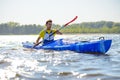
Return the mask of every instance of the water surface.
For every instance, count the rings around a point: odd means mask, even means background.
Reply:
[[[68,35],[56,36],[56,39],[63,38],[66,40],[72,42],[70,41],[76,42],[74,41],[89,40],[97,40],[100,36],[104,36],[106,40],[107,39],[112,39],[113,41],[112,45],[109,51],[106,54],[108,55],[96,55],[90,54],[78,53],[70,51],[59,51],[39,50],[35,50],[27,49],[23,48],[21,43],[27,41],[33,42],[36,40],[37,36],[29,35],[22,35],[16,36],[12,35],[0,36],[0,80],[120,80],[120,35],[118,34],[83,34],[79,35],[77,34],[75,35]]]

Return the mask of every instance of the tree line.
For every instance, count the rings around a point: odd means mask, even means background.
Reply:
[[[119,22],[105,21],[99,21],[97,22],[87,22],[72,24],[67,27],[65,27],[65,28],[61,30],[61,32],[66,33],[120,33],[120,24]],[[0,35],[22,35],[35,34],[39,34],[40,31],[45,28],[43,25],[39,25],[33,24],[22,25],[16,22],[9,22],[5,23],[1,23],[0,26]],[[56,24],[53,24],[52,28],[56,29],[60,28],[60,25]]]

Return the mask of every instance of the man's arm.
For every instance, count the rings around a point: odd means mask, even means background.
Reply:
[[[39,43],[40,38],[41,39],[40,35],[37,39],[35,44]]]
[[[38,44],[40,40],[43,36],[44,35],[44,31],[42,30],[39,34],[39,35],[35,43],[36,44]]]
[[[56,34],[58,34],[62,35],[62,33],[58,30],[57,29]]]

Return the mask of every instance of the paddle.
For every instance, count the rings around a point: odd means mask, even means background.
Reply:
[[[53,35],[58,31],[59,31],[74,21],[79,17],[77,15],[76,17],[72,19],[72,20],[68,22],[60,28],[50,35],[48,38]],[[44,41],[40,41],[40,42],[34,45],[33,48],[37,46],[38,45]]]

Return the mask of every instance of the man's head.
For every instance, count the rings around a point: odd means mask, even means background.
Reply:
[[[52,20],[47,20],[46,23],[47,30],[50,30],[52,25]]]

